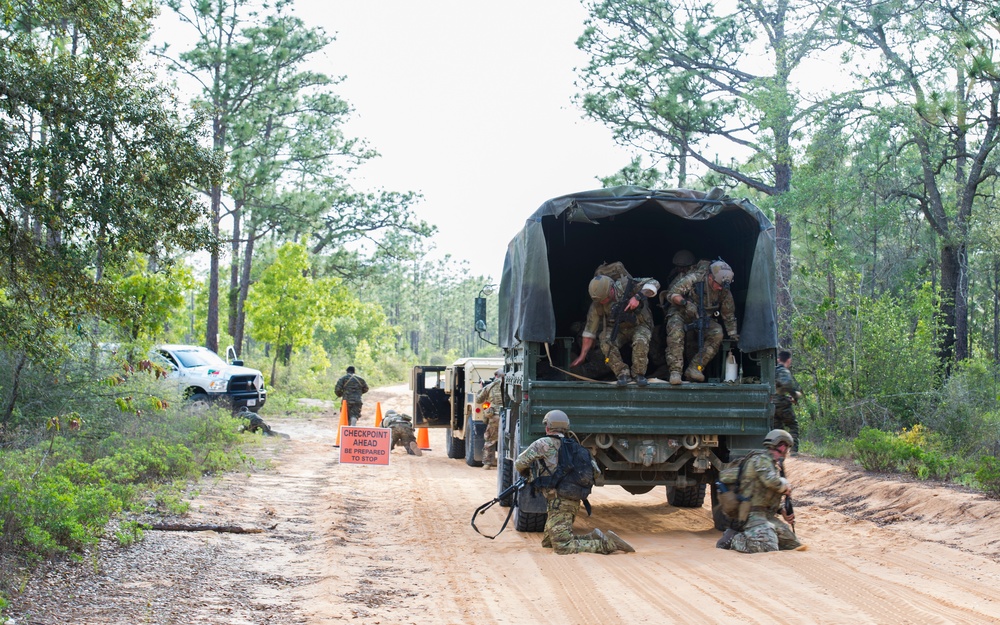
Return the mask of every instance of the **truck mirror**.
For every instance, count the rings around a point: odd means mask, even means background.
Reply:
[[[477,332],[485,332],[487,328],[486,319],[486,298],[482,297],[476,297],[474,305],[474,314],[475,320],[474,324]]]

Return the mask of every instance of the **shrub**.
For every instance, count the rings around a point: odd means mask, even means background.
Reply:
[[[1000,496],[1000,460],[992,456],[983,456],[980,460],[980,464],[978,469],[975,474],[975,479],[986,492],[993,496]]]

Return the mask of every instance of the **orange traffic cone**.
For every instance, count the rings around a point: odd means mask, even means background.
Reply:
[[[379,401],[376,405],[375,420],[374,427],[381,427],[382,417],[382,413],[380,403]]]
[[[429,437],[428,428],[418,428],[417,441],[418,447],[422,450],[430,450]]]
[[[336,433],[336,438],[335,447],[339,447],[341,439],[341,427],[349,425],[347,404],[346,400],[343,400],[341,409],[340,418]]]

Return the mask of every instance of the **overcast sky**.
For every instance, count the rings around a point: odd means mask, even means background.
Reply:
[[[331,75],[347,77],[336,91],[356,109],[348,134],[366,138],[382,156],[361,169],[358,188],[421,192],[425,199],[415,208],[420,217],[440,229],[434,240],[439,257],[448,253],[458,260],[467,260],[473,273],[499,279],[506,246],[529,214],[548,198],[600,187],[597,177],[611,174],[629,163],[629,153],[615,146],[608,128],[585,120],[573,103],[575,69],[587,61],[575,45],[587,16],[579,0],[508,0],[501,2],[467,0],[296,0],[296,13],[312,26],[319,26],[336,39],[327,52],[322,70]]]

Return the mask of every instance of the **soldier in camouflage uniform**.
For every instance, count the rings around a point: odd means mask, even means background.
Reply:
[[[412,417],[408,415],[398,413],[391,409],[386,412],[386,414],[382,421],[381,426],[390,429],[392,433],[390,451],[398,444],[403,446],[409,455],[421,456],[422,454],[417,442],[412,424]]]
[[[363,404],[362,399],[362,395],[368,392],[369,388],[365,380],[356,374],[354,366],[348,366],[346,370],[346,374],[339,379],[335,387],[335,393],[337,397],[341,397],[347,401],[349,425],[354,427],[360,418]]]
[[[727,530],[716,546],[723,549],[730,549],[744,553],[756,553],[783,550],[804,550],[805,546],[798,540],[790,524],[794,524],[794,514],[787,516],[781,506],[782,497],[791,493],[791,486],[783,474],[782,464],[794,441],[788,432],[778,429],[771,431],[764,440],[765,451],[752,453],[746,462],[739,488],[740,494],[750,498],[750,513],[741,531]]]
[[[690,381],[701,382],[705,380],[702,370],[717,354],[723,338],[723,326],[715,319],[720,318],[729,337],[735,341],[739,341],[734,301],[729,288],[734,275],[730,266],[722,260],[711,262],[703,260],[699,262],[688,272],[669,285],[666,300],[671,303],[667,313],[667,349],[666,358],[670,371],[670,384],[681,385],[681,372],[684,368],[684,348],[687,332],[699,332],[691,325],[699,319],[699,299],[703,298],[704,313],[709,317],[705,323],[701,350],[693,357],[683,375]]]
[[[483,467],[487,469],[496,468],[497,464],[496,456],[500,415],[500,410],[503,405],[503,380],[504,372],[502,368],[496,371],[494,380],[481,389],[475,396],[475,405],[483,405],[483,414],[486,425],[484,434],[483,457]]]
[[[774,428],[786,430],[793,437],[794,443],[792,450],[793,456],[798,454],[799,442],[799,429],[793,406],[802,396],[801,388],[795,380],[790,371],[792,356],[789,351],[782,351],[778,353],[775,378],[775,388],[776,392],[772,399],[775,406],[774,419]]]
[[[609,554],[617,551],[634,552],[634,548],[612,531],[603,532],[597,528],[585,535],[575,536],[572,527],[581,504],[580,500],[561,498],[554,488],[547,488],[542,491],[547,501],[547,516],[542,543],[544,548],[552,548],[556,554],[589,553]],[[535,441],[517,457],[514,463],[514,469],[525,478],[533,478],[532,467],[535,463],[543,463],[551,473],[558,465],[559,450],[563,438],[575,435],[570,432],[568,415],[560,409],[547,412],[543,420],[547,435]]]
[[[648,382],[645,376],[648,365],[648,351],[653,329],[653,318],[646,299],[656,296],[659,289],[659,282],[652,278],[632,278],[626,274],[617,278],[606,275],[595,275],[588,288],[592,301],[587,316],[581,352],[571,364],[573,368],[584,362],[595,341],[599,339],[599,343],[608,365],[617,378],[617,385],[625,387],[632,377],[638,386],[647,386]],[[632,347],[631,369],[623,361],[620,349],[630,342]],[[615,334],[614,311],[616,305],[625,306],[613,342],[611,336]]]

